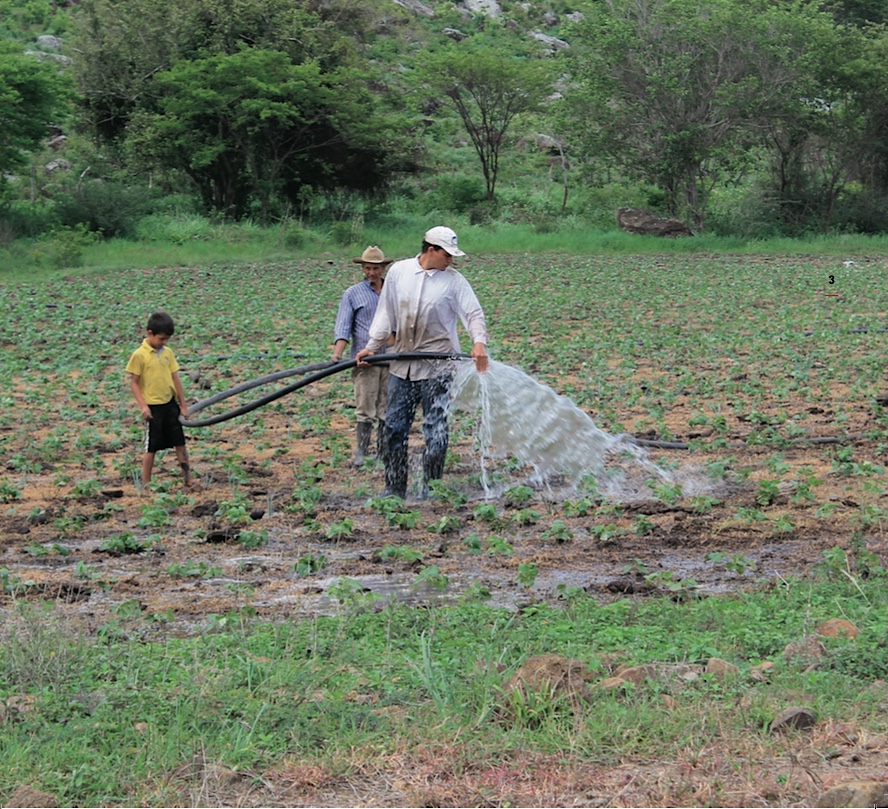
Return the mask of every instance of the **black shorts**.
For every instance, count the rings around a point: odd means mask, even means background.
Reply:
[[[183,427],[179,421],[180,410],[179,403],[174,399],[167,403],[160,405],[149,405],[152,416],[151,420],[146,420],[146,430],[144,451],[148,453],[154,453],[160,450],[184,446],[185,438]]]

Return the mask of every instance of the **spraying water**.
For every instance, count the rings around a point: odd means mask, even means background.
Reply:
[[[633,499],[644,494],[638,491],[651,478],[666,484],[674,483],[671,473],[651,462],[644,450],[631,442],[627,436],[613,435],[598,428],[590,417],[571,401],[514,367],[492,360],[487,374],[478,374],[470,362],[460,363],[452,387],[452,407],[478,415],[476,436],[481,446],[482,485],[489,493],[490,485],[489,465],[494,459],[511,456],[533,470],[531,480],[544,484],[557,476],[566,476],[576,483],[592,477],[602,495],[619,499]]]

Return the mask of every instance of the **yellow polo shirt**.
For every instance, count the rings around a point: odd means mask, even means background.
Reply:
[[[172,375],[179,371],[179,365],[172,350],[167,345],[156,351],[148,344],[147,340],[143,340],[141,346],[133,352],[126,367],[127,372],[139,377],[139,386],[146,403],[150,405],[165,404],[175,398],[176,392]]]

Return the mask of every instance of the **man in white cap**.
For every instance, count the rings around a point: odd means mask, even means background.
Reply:
[[[448,227],[438,226],[426,231],[419,256],[393,263],[389,270],[366,346],[355,356],[359,363],[366,357],[378,353],[393,336],[395,353],[423,352],[453,354],[460,352],[456,321],[460,320],[472,339],[471,355],[479,372],[484,373],[488,368],[486,319],[479,302],[467,279],[451,266],[453,257],[466,255],[459,248],[456,233]],[[394,360],[390,365],[388,404],[385,425],[385,494],[405,498],[408,478],[407,453],[409,432],[418,405],[422,407],[425,442],[422,497],[427,494],[429,481],[442,478],[449,439],[447,417],[453,369],[452,360]]]
[[[365,280],[348,288],[341,298],[334,329],[334,347],[332,357],[333,362],[340,362],[347,345],[351,343],[350,355],[352,360],[369,339],[368,329],[376,312],[384,281],[384,273],[393,260],[385,257],[381,249],[374,245],[366,248],[360,257],[352,260],[361,266]],[[386,365],[378,363],[354,368],[352,372],[356,406],[356,427],[357,439],[356,452],[352,463],[353,467],[361,467],[368,455],[373,424],[377,422],[377,455],[382,458],[384,445],[383,433],[387,403],[388,369]]]

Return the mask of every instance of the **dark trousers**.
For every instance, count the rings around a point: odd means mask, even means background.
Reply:
[[[425,447],[423,459],[424,484],[442,477],[449,440],[447,414],[449,409],[452,375],[448,374],[434,378],[414,381],[402,379],[393,375],[389,376],[388,403],[385,427],[386,450],[385,476],[387,492],[401,497],[405,497],[408,477],[408,436],[418,406],[422,406]]]

